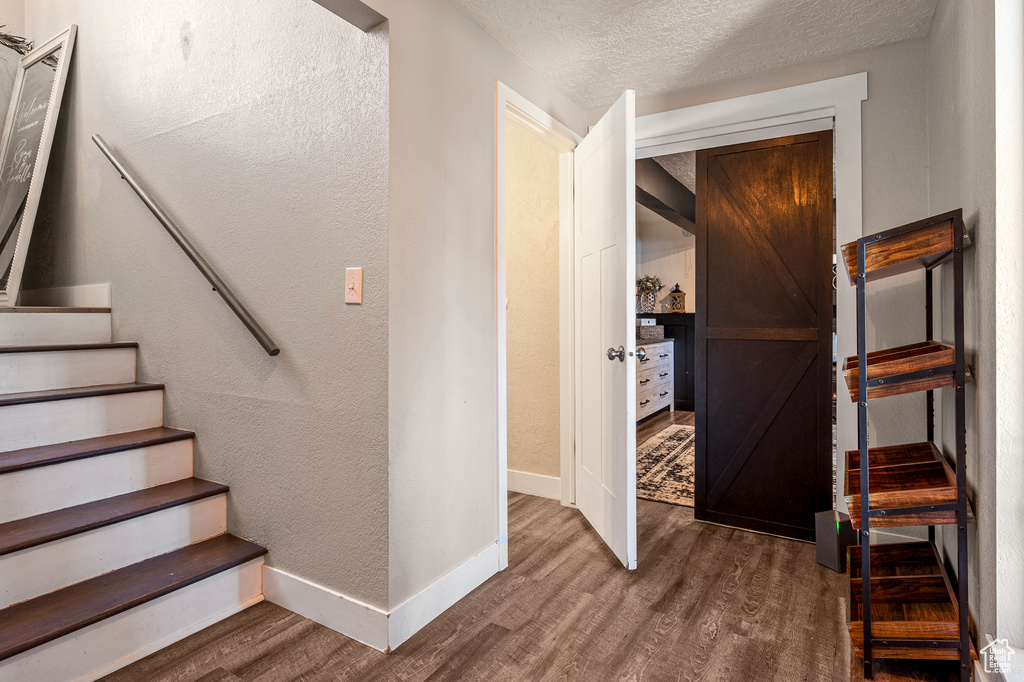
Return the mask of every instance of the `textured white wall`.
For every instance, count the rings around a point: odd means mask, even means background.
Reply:
[[[495,363],[494,151],[495,147],[495,84],[498,79],[579,133],[584,129],[585,113],[445,0],[372,0],[368,3],[389,18],[391,103],[390,134],[389,432],[391,501],[389,516],[390,566],[389,601],[395,606],[497,541]]]
[[[508,126],[506,142],[506,236],[508,450],[508,469],[553,477],[560,477],[559,341],[559,153],[531,134],[516,126]]]
[[[1024,337],[1024,235],[1024,72],[1024,6],[1017,0],[995,0],[995,42],[996,218],[997,222],[996,281],[996,351],[999,367],[996,382],[997,390],[996,479],[997,619],[996,634],[1020,645],[1024,640],[1024,530],[1024,418],[1024,355],[1021,351],[1021,342]]]
[[[1021,520],[1024,516],[1024,468],[1020,445],[1024,430],[1022,391],[1021,322],[1024,234],[1021,229],[1021,186],[1024,182],[1021,127],[1022,21],[1019,3],[989,0],[967,3],[940,1],[928,40],[930,132],[930,193],[933,212],[962,207],[974,244],[965,253],[965,326],[968,359],[976,382],[967,386],[967,471],[977,522],[970,530],[972,611],[978,621],[979,632],[1024,643],[1024,581],[1020,569],[1024,556]],[[942,405],[942,438],[945,451],[954,452],[954,401],[947,394]],[[952,341],[951,273],[943,273],[942,327],[944,339]],[[955,551],[955,533],[947,532],[943,538],[947,553]]]
[[[670,304],[669,292],[677,282],[685,295],[686,313],[695,312],[695,236],[637,203],[636,209],[637,215],[637,275],[658,275],[665,287],[658,295],[657,312],[668,312]]]
[[[44,207],[26,275],[28,286],[112,282],[115,339],[140,341],[140,379],[167,383],[166,423],[197,430],[196,475],[230,484],[229,530],[268,545],[270,564],[382,608],[387,601],[387,338],[388,44],[386,32],[364,34],[309,0],[256,1],[34,0],[26,5],[29,36],[49,37],[73,22],[80,25],[73,66],[43,198]],[[120,153],[281,346],[281,356],[269,358],[89,140],[98,132]],[[343,305],[343,268],[364,266],[363,306]]]

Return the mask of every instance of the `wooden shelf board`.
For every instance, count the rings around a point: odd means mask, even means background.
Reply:
[[[934,545],[928,542],[871,546],[872,638],[915,639],[949,642],[959,640],[958,612],[951,585],[940,563]],[[861,547],[850,547],[849,555],[851,569],[850,634],[855,654],[863,657],[863,641],[861,552]],[[898,658],[936,660],[959,660],[957,648],[939,647],[914,647],[886,646],[877,642],[872,649],[875,658]],[[978,659],[973,640],[971,646],[972,658]]]
[[[955,474],[938,449],[931,442],[869,449],[870,510],[884,509],[890,511],[892,515],[872,517],[871,527],[895,527],[911,525],[928,525],[956,523],[956,511],[941,511],[910,515],[898,513],[900,508],[956,503],[956,489]],[[846,501],[854,527],[860,528],[861,509],[860,480],[860,452],[856,450],[846,452],[847,459],[845,489]]]
[[[951,369],[955,362],[955,352],[952,347],[931,341],[867,353],[867,381],[886,380],[883,385],[869,386],[868,400],[890,396],[954,386],[954,373]],[[853,403],[859,401],[859,357],[851,356],[844,359],[843,376]],[[935,374],[921,377],[914,373],[933,370]]]
[[[952,254],[956,227],[963,224],[961,211],[957,210],[928,218],[880,233],[867,243],[865,251],[867,282],[916,270],[935,267],[949,259]],[[857,241],[841,246],[841,251],[850,284],[855,285],[859,272],[857,260]],[[964,231],[964,246],[971,244],[966,232]]]

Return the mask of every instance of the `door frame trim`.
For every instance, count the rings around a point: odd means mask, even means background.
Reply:
[[[497,482],[498,570],[508,567],[508,504],[507,331],[506,300],[507,294],[506,255],[506,125],[512,124],[530,133],[559,153],[559,326],[560,488],[562,504],[571,505],[575,499],[574,462],[575,402],[573,383],[574,354],[573,327],[573,173],[572,152],[582,138],[561,122],[498,80],[496,84],[495,129],[495,366],[497,445]]]
[[[863,231],[862,135],[861,103],[868,99],[866,72],[636,117],[637,159],[818,131],[833,128],[834,146],[836,209],[836,242],[841,244],[861,238]],[[839,287],[837,291],[837,357],[845,357],[856,353],[856,296],[852,287]],[[857,408],[851,401],[837,400],[837,457],[846,450],[855,448],[857,443]],[[846,512],[846,505],[841,486],[837,486],[834,502],[836,510]]]

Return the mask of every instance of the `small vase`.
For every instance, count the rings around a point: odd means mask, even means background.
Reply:
[[[655,312],[655,308],[657,301],[657,292],[651,292],[647,293],[641,293],[637,295],[637,312],[643,314],[651,314]]]

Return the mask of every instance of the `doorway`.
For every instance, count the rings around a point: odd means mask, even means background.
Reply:
[[[831,450],[833,293],[831,268],[834,255],[832,131],[823,131],[682,153],[637,161],[638,350],[643,342],[647,354],[638,364],[637,489],[639,498],[694,507],[697,519],[807,540],[813,539],[814,513],[831,508],[833,467]],[[676,413],[676,393],[688,400],[690,412]],[[685,391],[686,378],[695,379],[695,390]],[[694,312],[685,313],[687,293]]]
[[[572,241],[573,205],[572,151],[581,139],[563,124],[500,82],[496,86],[495,282],[496,332],[496,420],[498,429],[497,496],[499,570],[508,566],[508,490],[557,499],[568,506],[574,504],[573,469],[573,398]]]
[[[644,357],[637,362],[637,495],[639,499],[693,507],[695,499],[694,313],[696,261],[695,188],[695,153],[683,153],[636,161],[636,186],[637,350]]]

